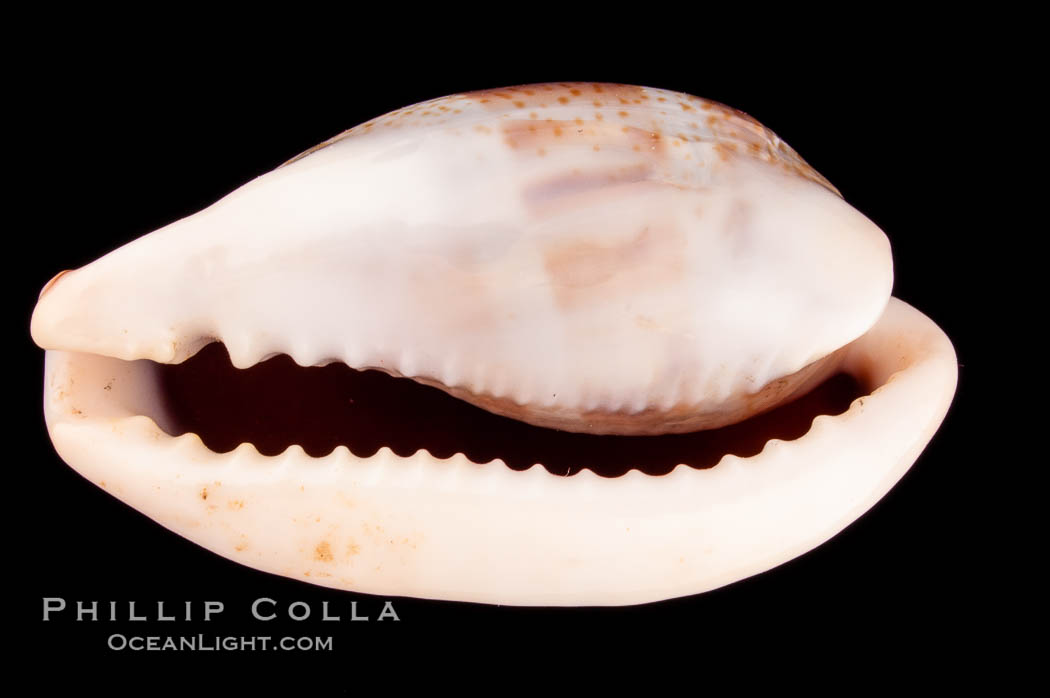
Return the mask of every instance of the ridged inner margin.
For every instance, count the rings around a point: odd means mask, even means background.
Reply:
[[[490,413],[455,398],[438,389],[376,371],[358,371],[338,362],[321,367],[302,367],[283,354],[246,369],[235,369],[224,346],[216,341],[182,364],[159,365],[161,389],[171,421],[168,427],[173,436],[193,431],[214,452],[228,452],[243,442],[253,443],[263,455],[276,455],[296,443],[312,456],[321,457],[341,444],[360,457],[371,456],[384,445],[403,457],[422,449],[441,459],[461,452],[478,464],[499,458],[516,471],[540,463],[554,475],[571,475],[586,467],[605,477],[617,477],[634,468],[650,475],[665,475],[681,463],[697,468],[713,467],[726,453],[746,457],[758,454],[770,439],[793,440],[805,435],[816,416],[841,414],[864,392],[860,384],[848,374],[837,374],[806,395],[776,409],[731,426],[700,432],[654,436],[604,436],[573,433],[538,427]]]

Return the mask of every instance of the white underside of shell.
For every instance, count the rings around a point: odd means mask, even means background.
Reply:
[[[327,586],[379,594],[519,605],[615,605],[640,603],[701,592],[759,573],[812,549],[851,523],[885,494],[913,463],[944,417],[954,391],[957,373],[952,343],[926,316],[893,298],[876,326],[849,346],[842,366],[872,391],[839,416],[818,416],[808,434],[792,442],[772,441],[754,458],[725,457],[714,468],[699,470],[682,465],[666,476],[650,477],[636,471],[608,480],[585,470],[569,478],[550,475],[541,465],[516,473],[497,461],[478,466],[461,455],[442,461],[423,451],[404,459],[383,448],[372,458],[357,458],[343,446],[323,458],[310,458],[296,445],[277,457],[264,457],[248,444],[224,455],[209,451],[194,434],[171,438],[147,414],[161,415],[153,401],[148,362],[126,362],[96,355],[52,350],[46,354],[45,417],[58,453],[83,476],[175,532],[223,556],[258,569]]]

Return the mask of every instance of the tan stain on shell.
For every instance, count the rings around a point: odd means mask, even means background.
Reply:
[[[611,298],[629,298],[637,288],[663,285],[682,274],[684,253],[687,243],[686,233],[670,221],[655,220],[625,239],[613,242],[590,240],[565,240],[560,236],[553,236],[553,240],[542,250],[544,267],[552,286],[556,301],[560,307],[569,308],[595,301],[598,297]]]
[[[645,87],[607,83],[581,83],[563,82],[490,89],[466,93],[457,96],[486,105],[487,109],[498,111],[517,101],[522,101],[526,108],[543,108],[553,102],[563,105],[585,104],[592,106],[596,104],[614,100],[624,104],[640,102],[645,93]]]
[[[731,156],[741,155],[764,161],[792,175],[809,179],[840,195],[838,191],[774,133],[746,113],[711,100],[660,89],[607,83],[573,83],[567,82],[516,86],[449,95],[393,111],[343,132],[309,149],[285,162],[282,167],[353,135],[370,133],[383,128],[399,129],[404,127],[445,125],[451,116],[472,109],[510,120],[541,121],[549,109],[578,107],[593,115],[588,123],[603,122],[605,116],[600,112],[590,112],[596,107],[619,105],[667,104],[669,97],[678,108],[675,112],[681,117],[703,113],[709,133],[688,138],[678,135],[683,141],[711,142],[721,160],[728,161]],[[504,134],[511,148],[526,148],[540,157],[548,152],[557,127],[565,133],[564,123],[535,134],[524,133],[516,126],[504,127]],[[652,124],[635,130],[663,139],[663,127],[676,123],[668,111],[652,111]],[[594,152],[614,145],[593,134],[589,146]],[[620,118],[642,118],[647,112],[637,112],[634,116],[621,108],[617,113]],[[626,147],[639,152],[645,149],[637,139]],[[474,129],[485,134],[489,126],[475,124]],[[690,126],[696,130],[700,126],[692,121]]]
[[[509,120],[501,126],[504,141],[509,148],[525,153],[539,147],[550,149],[570,147],[596,148],[609,148],[631,150],[636,147],[659,158],[665,154],[662,135],[659,131],[647,130],[631,126],[617,126],[611,124],[588,122],[578,118],[573,120]]]
[[[325,562],[330,562],[334,560],[334,556],[332,552],[331,546],[328,541],[321,541],[316,547],[314,551],[314,560]]]

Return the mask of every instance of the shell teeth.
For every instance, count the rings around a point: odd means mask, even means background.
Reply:
[[[345,358],[341,352],[325,345],[314,345],[304,339],[294,343],[288,353],[298,365],[305,367],[321,366],[335,362],[346,363]]]
[[[345,363],[349,366],[360,366],[365,365],[364,362],[365,355],[360,346],[355,344],[346,344],[343,348],[339,355],[345,358]]]
[[[492,376],[489,385],[488,392],[494,397],[499,398],[503,398],[507,395],[508,389],[507,390],[508,379],[506,374],[501,372]]]
[[[671,409],[677,402],[682,391],[682,384],[683,380],[681,375],[669,381],[669,388],[665,391],[661,391],[661,396],[657,404],[660,409],[667,411]]]
[[[526,384],[517,387],[517,389],[513,394],[514,401],[519,405],[523,405],[532,404],[534,400],[534,395],[535,391],[533,387]]]
[[[607,403],[606,392],[600,386],[589,385],[585,394],[584,406],[587,411],[593,411],[600,410]]]
[[[604,410],[618,412],[624,410],[625,403],[624,396],[615,394],[607,390],[603,390],[600,394],[600,404]]]
[[[460,366],[458,360],[458,354],[453,354],[446,359],[442,369],[442,380],[446,385],[453,386],[458,386],[460,383]]]
[[[628,402],[629,406],[629,411],[634,414],[636,414],[645,410],[647,406],[647,398],[643,395],[637,395]]]
[[[417,375],[417,369],[416,354],[409,348],[405,348],[400,354],[398,366],[398,370],[402,375],[409,376]]]
[[[260,362],[271,351],[259,344],[251,337],[243,335],[224,336],[223,341],[233,366],[239,369],[246,369]]]
[[[484,363],[479,363],[471,368],[470,373],[470,377],[466,384],[467,388],[472,392],[476,394],[484,394],[487,389],[486,375],[487,367]]]

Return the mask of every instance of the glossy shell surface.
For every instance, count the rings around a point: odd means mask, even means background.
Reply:
[[[875,503],[908,468],[939,425],[954,392],[956,370],[952,345],[929,319],[890,296],[892,266],[886,237],[770,131],[740,112],[691,96],[652,88],[564,82],[454,95],[393,112],[335,137],[200,211],[50,282],[33,316],[32,337],[47,351],[44,412],[59,455],[86,477],[183,536],[246,565],[324,585],[374,593],[512,604],[627,604],[701,592],[770,568],[822,543]],[[538,465],[522,473],[463,457],[398,456],[388,449],[363,459],[342,447],[319,459],[296,447],[267,458],[249,444],[219,455],[192,433],[172,438],[155,362],[180,362],[216,339],[225,344],[235,365],[245,367],[282,352],[303,366],[338,362],[416,379],[495,412],[548,427],[596,433],[654,434],[716,427],[745,419],[807,390],[838,369],[854,374],[868,393],[841,415],[818,417],[808,434],[792,442],[771,441],[753,458],[728,455],[708,470],[680,466],[665,476],[554,476]]]

